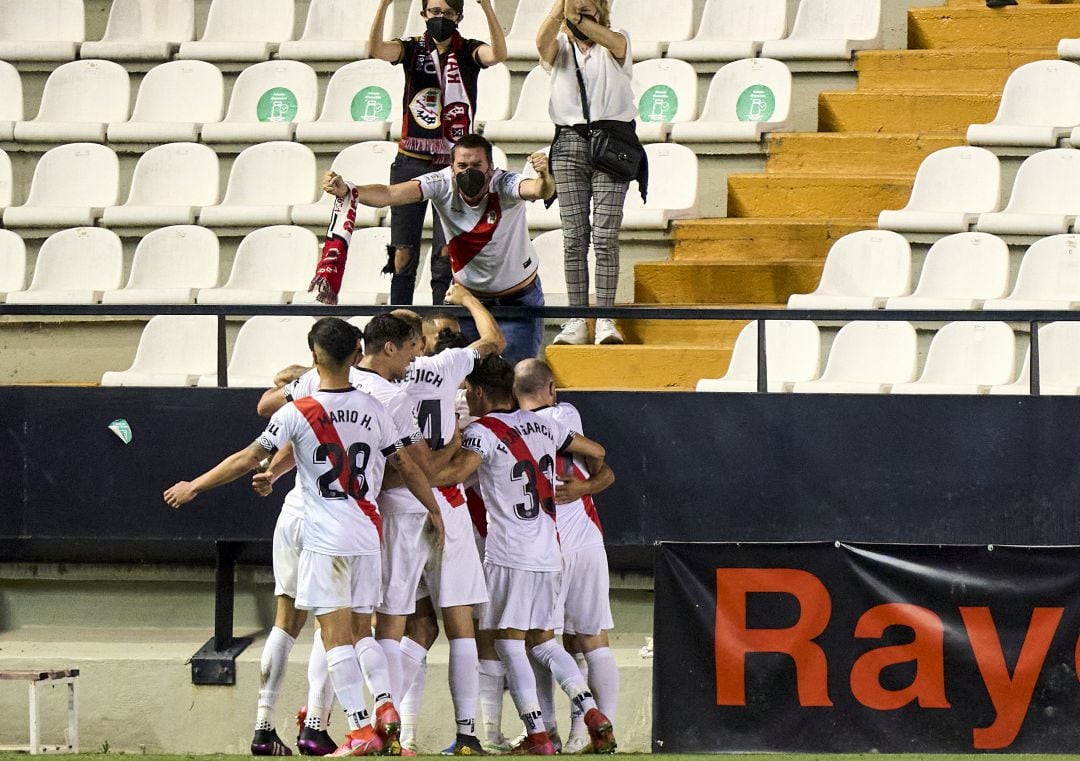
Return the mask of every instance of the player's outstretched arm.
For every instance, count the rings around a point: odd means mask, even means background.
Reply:
[[[275,454],[266,470],[255,474],[252,480],[252,487],[256,493],[263,497],[269,496],[272,492],[273,484],[281,477],[295,468],[295,458],[291,441]]]
[[[428,518],[435,536],[435,545],[441,549],[445,540],[445,533],[440,508],[432,493],[432,485],[423,471],[413,460],[409,451],[410,447],[398,451],[388,459],[389,463],[399,472],[409,490],[424,506],[428,512]]]
[[[479,353],[483,359],[489,356],[501,354],[506,349],[506,339],[500,327],[486,307],[469,291],[455,281],[448,290],[444,298],[446,303],[463,306],[468,310],[475,323],[479,336],[478,340],[468,346]]]
[[[420,183],[414,179],[393,185],[375,184],[356,186],[357,201],[361,204],[378,208],[414,203],[424,200],[420,187]],[[321,185],[323,191],[338,198],[342,198],[349,194],[349,187],[344,178],[331,170],[324,174]]]
[[[590,473],[599,473],[604,467],[604,460],[606,452],[603,446],[597,442],[583,435],[575,435],[570,444],[564,451],[584,456]]]
[[[248,448],[238,451],[192,481],[182,481],[165,490],[163,496],[165,503],[174,508],[180,508],[202,493],[234,481],[255,469],[271,453],[257,443],[253,443]]]
[[[440,471],[432,480],[432,485],[437,487],[442,486],[447,486],[464,483],[479,467],[482,462],[482,457],[477,453],[463,448],[456,451],[449,464]]]
[[[555,490],[555,500],[557,504],[567,504],[582,498],[583,496],[596,494],[606,489],[614,483],[615,477],[609,466],[605,463],[599,472],[592,473],[588,479],[579,479],[571,474],[566,477],[557,476],[558,483]]]

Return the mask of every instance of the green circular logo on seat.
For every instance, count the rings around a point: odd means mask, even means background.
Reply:
[[[257,104],[257,118],[262,122],[290,122],[294,120],[297,114],[297,98],[291,90],[281,87],[276,87],[268,90],[261,96]]]
[[[389,93],[381,87],[375,86],[367,86],[357,92],[351,104],[351,114],[354,121],[365,122],[389,122],[392,105]]]
[[[767,121],[771,118],[775,111],[775,97],[773,91],[765,85],[753,85],[748,87],[740,94],[736,106],[736,113],[739,120],[752,122]]]
[[[678,98],[674,89],[666,85],[654,85],[645,91],[639,100],[639,116],[642,122],[670,122],[674,117],[678,108]]]

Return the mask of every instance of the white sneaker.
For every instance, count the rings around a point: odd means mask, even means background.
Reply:
[[[553,341],[554,344],[573,345],[582,345],[588,343],[588,326],[586,320],[582,318],[572,318],[563,324],[560,332]]]
[[[616,326],[614,320],[601,318],[596,320],[595,333],[595,344],[622,344],[624,341],[623,336]]]
[[[592,749],[592,743],[590,738],[587,733],[583,732],[579,734],[572,734],[563,745],[562,753],[565,755],[580,754]]]

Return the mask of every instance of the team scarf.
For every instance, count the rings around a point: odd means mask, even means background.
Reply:
[[[315,275],[308,287],[308,292],[315,291],[317,301],[330,305],[337,305],[355,222],[358,199],[357,186],[347,182],[348,194],[335,200],[328,229]]]
[[[474,110],[465,87],[458,58],[464,48],[464,39],[455,31],[443,60],[439,56],[435,42],[427,32],[422,39],[426,51],[416,58],[407,74],[404,122],[399,148],[403,151],[432,157],[436,164],[449,164],[451,147],[464,136],[473,132],[473,120]],[[431,60],[434,71],[429,70],[424,64],[425,56]]]

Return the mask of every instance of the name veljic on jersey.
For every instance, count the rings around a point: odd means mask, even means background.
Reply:
[[[430,384],[436,386],[442,386],[444,381],[443,377],[434,370],[427,369],[411,370],[410,380],[417,382]]]

